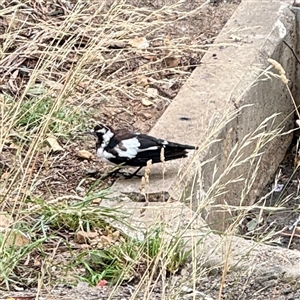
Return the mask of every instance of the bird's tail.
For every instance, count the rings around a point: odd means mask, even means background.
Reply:
[[[184,158],[188,156],[188,151],[186,150],[191,150],[196,149],[196,147],[187,145],[175,144],[175,146],[171,145],[165,146],[163,154],[165,161],[176,159]]]
[[[196,150],[199,148],[194,146],[182,144],[170,142],[169,141],[167,145],[166,143],[166,148],[168,148],[169,147],[174,149],[175,148],[181,149]]]

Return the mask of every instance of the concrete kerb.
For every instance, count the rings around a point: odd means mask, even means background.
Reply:
[[[300,279],[300,255],[299,251],[288,250],[281,247],[277,247],[260,244],[255,242],[231,235],[220,235],[214,234],[201,217],[182,203],[178,202],[170,203],[155,202],[150,203],[132,202],[129,198],[118,195],[113,195],[111,199],[101,202],[101,206],[111,207],[116,207],[121,214],[120,218],[108,219],[106,221],[119,230],[129,236],[139,240],[143,240],[148,232],[152,233],[155,229],[159,228],[164,235],[162,238],[166,241],[173,237],[182,238],[186,251],[193,251],[196,253],[197,269],[201,267],[222,269],[226,265],[229,271],[245,271],[254,270],[262,274],[271,273],[277,276],[279,280],[290,281]],[[125,213],[129,216],[126,218],[123,213]],[[122,218],[122,222],[116,220]]]
[[[282,127],[287,130],[293,127],[293,106],[285,85],[278,79],[259,75],[270,66],[266,59],[272,58],[279,62],[285,70],[290,81],[290,89],[295,90],[294,86],[297,62],[286,42],[295,49],[297,42],[295,30],[295,17],[289,6],[290,1],[250,1],[244,0],[215,41],[216,46],[212,46],[203,58],[201,66],[195,70],[184,86],[150,133],[155,136],[184,143],[197,144],[204,140],[208,133],[224,116],[224,112],[235,112],[246,103],[252,105],[244,109],[220,131],[216,137],[219,141],[210,145],[197,159],[204,162],[216,156],[214,161],[205,165],[202,170],[205,175],[202,179],[204,190],[211,186],[213,169],[217,166],[219,175],[226,167],[228,156],[234,145],[242,141],[246,135],[253,131],[266,119],[275,114],[279,114],[268,125],[266,130],[276,127]],[[249,248],[258,249],[250,252],[246,264],[257,261],[258,253],[264,253],[266,257],[273,257],[267,261],[265,266],[271,267],[276,264],[283,266],[285,273],[294,277],[300,275],[299,252],[261,245],[235,237],[230,237],[231,250],[230,259],[232,267],[236,261],[243,261],[244,267],[243,249]],[[263,167],[259,169],[248,197],[244,199],[243,205],[251,205],[255,198],[270,179],[283,158],[292,136],[278,136],[266,145],[260,163]],[[162,168],[159,164],[153,167],[147,193],[173,199],[180,200],[189,183],[178,176],[183,168],[182,161],[173,161],[166,164],[166,171],[162,177]],[[215,204],[223,204],[225,199],[232,206],[240,206],[243,183],[234,183],[225,196],[218,197]],[[113,186],[113,190],[127,194],[140,195],[140,179],[119,181]],[[221,237],[210,233],[207,240],[200,243],[203,251],[211,251],[212,247],[206,245],[219,245]],[[251,165],[245,164],[230,173],[225,180],[247,174]],[[212,210],[204,217],[210,224],[224,216],[224,214]],[[219,249],[209,255],[217,263],[221,264],[225,249]],[[208,227],[205,222],[200,231],[191,233],[203,237],[203,230]],[[194,197],[191,207],[197,210],[199,198]],[[251,154],[252,148],[244,148],[244,157]],[[166,208],[160,207],[160,211],[171,210],[166,204]],[[256,267],[261,267],[261,260]]]
[[[286,72],[292,86],[296,72],[296,60],[290,49],[285,45],[283,41],[292,46],[297,45],[294,30],[295,18],[288,5],[288,1],[254,1],[243,1],[215,41],[216,47],[212,46],[202,59],[202,65],[196,69],[150,133],[155,136],[183,143],[194,144],[209,143],[206,138],[220,122],[224,122],[224,114],[237,112],[237,116],[218,132],[213,138],[218,138],[219,142],[211,143],[196,159],[201,162],[217,157],[211,163],[207,163],[203,168],[203,183],[204,189],[209,189],[216,177],[223,173],[228,163],[228,156],[233,147],[244,139],[246,135],[258,128],[263,121],[274,114],[278,114],[274,120],[270,120],[266,130],[277,127],[282,127],[286,130],[293,126],[293,105],[285,85],[279,79],[260,76],[269,65],[267,59],[271,57],[281,63]],[[149,194],[163,195],[178,200],[182,198],[182,193],[190,184],[177,175],[183,170],[183,161],[178,160],[165,163],[166,171],[162,177],[162,165],[154,165],[151,171],[150,183],[146,191]],[[274,173],[278,165],[283,158],[291,140],[291,136],[278,136],[264,147],[259,170],[248,198],[244,200],[243,205],[250,205]],[[116,192],[140,195],[140,179],[119,180],[113,187]],[[226,201],[231,205],[240,205],[244,181],[227,187]],[[225,179],[242,177],[249,172],[250,163],[246,163],[231,172]],[[246,147],[244,151],[244,157],[251,156],[254,147]],[[208,219],[218,219],[219,215],[212,212]],[[217,165],[217,176],[213,179],[214,169]],[[224,203],[224,198],[218,198],[217,203]],[[252,104],[245,109],[239,110],[243,105]],[[193,206],[198,207],[197,199],[194,199]],[[183,115],[190,121],[182,120]]]

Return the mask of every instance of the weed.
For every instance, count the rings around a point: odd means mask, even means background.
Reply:
[[[84,130],[82,124],[88,119],[88,115],[86,111],[82,111],[67,105],[63,102],[54,112],[50,113],[55,104],[54,99],[45,97],[33,97],[31,98],[25,98],[21,100],[22,102],[19,109],[18,114],[15,118],[15,122],[12,126],[19,132],[28,131],[32,134],[36,133],[45,121],[50,118],[48,122],[48,129],[53,135],[66,137],[71,133]],[[7,119],[11,118],[15,108],[13,101],[10,97],[8,97],[9,101],[6,101],[6,117]]]
[[[9,246],[4,245],[5,241],[5,236],[0,235],[0,244],[2,245],[0,253],[0,270],[1,274],[0,279],[1,286],[3,283],[8,290],[11,285],[20,286],[20,287],[24,285],[28,286],[36,284],[36,280],[38,275],[37,272],[33,272],[32,268],[25,264],[24,263],[27,257],[32,254],[39,249],[45,240],[45,238],[42,238],[24,245],[17,246],[13,245]],[[25,278],[24,274],[32,274],[29,276]],[[34,275],[31,273],[35,273]]]
[[[38,128],[42,124],[44,120],[48,115],[50,111],[53,100],[48,98],[36,101],[36,99],[32,99],[28,101],[25,101],[21,108],[20,115],[17,122],[16,126],[24,126],[28,130],[34,128]],[[70,131],[73,132],[82,122],[82,117],[75,111],[70,107],[68,107],[63,104],[58,110],[54,112],[51,118],[48,129],[53,133],[59,134],[66,133],[63,135],[67,135]]]
[[[112,220],[124,223],[128,214],[101,206],[101,201],[106,195],[106,190],[98,191],[98,179],[83,196],[77,196],[75,186],[70,193],[63,188],[59,196],[52,196],[55,191],[50,188],[47,197],[36,187],[43,179],[53,183],[59,176],[68,179],[61,166],[69,153],[63,153],[54,173],[49,172],[55,166],[37,159],[42,144],[49,133],[70,139],[69,134],[86,128],[91,106],[93,118],[98,121],[103,119],[130,127],[137,120],[151,124],[153,115],[145,112],[148,104],[156,108],[150,112],[163,109],[198,63],[211,38],[201,43],[202,35],[193,37],[190,41],[182,37],[172,38],[173,26],[193,14],[200,20],[202,5],[187,13],[180,11],[181,0],[153,11],[147,7],[135,7],[124,1],[116,1],[111,5],[97,1],[58,1],[54,4],[46,1],[28,1],[21,3],[13,0],[0,14],[3,44],[0,61],[2,78],[0,100],[0,158],[4,157],[4,163],[0,163],[1,210],[8,212],[14,219],[14,227],[29,235],[32,239],[26,244],[18,247],[6,245],[6,237],[1,237],[0,266],[2,288],[10,289],[14,286],[42,286],[47,283],[52,286],[64,280],[63,274],[85,281],[94,286],[102,279],[106,279],[116,286],[125,281],[139,281],[137,292],[143,286],[149,286],[144,299],[150,298],[152,280],[162,279],[163,283],[166,277],[179,271],[191,256],[194,270],[192,281],[196,289],[197,275],[204,271],[197,266],[211,257],[204,252],[197,253],[193,244],[192,250],[186,250],[186,242],[177,235],[171,236],[166,234],[163,227],[148,232],[142,241],[127,237],[116,244],[96,249],[87,244],[88,250],[74,249],[74,236],[78,230],[89,232],[96,228],[103,228]],[[240,216],[232,218],[232,226],[227,233],[232,234],[237,227],[237,223],[249,207],[242,207],[242,202],[252,185],[260,162],[261,150],[275,136],[280,134],[280,130],[266,131],[267,125],[263,123],[259,129],[244,140],[229,153],[224,172],[217,178],[217,166],[212,174],[204,174],[213,181],[206,194],[197,195],[200,200],[198,214],[213,208],[226,210],[231,217],[235,211],[242,212]],[[250,166],[239,208],[226,204],[215,205],[216,199],[227,194],[228,186],[240,183],[243,179],[228,176],[229,171],[250,160]],[[235,118],[235,114],[228,116],[224,116],[219,125],[207,138],[199,148],[199,152],[206,150],[213,143],[218,141],[216,136],[225,125]],[[185,186],[186,190],[202,190],[201,182],[204,163],[196,166],[198,175],[192,188]],[[148,102],[139,100],[149,96],[148,87],[157,89],[157,100]],[[250,158],[243,157],[243,146],[250,144],[257,146]],[[225,257],[222,286],[226,280],[230,247]],[[192,164],[182,176],[195,174]],[[16,136],[21,141],[16,148],[13,143]],[[93,199],[99,199],[100,205],[94,205]],[[86,274],[78,274],[82,265]],[[134,117],[131,108],[139,114]],[[43,164],[43,168],[36,167],[38,163]],[[50,268],[55,268],[56,272],[49,272]],[[76,179],[83,174],[75,173]],[[215,162],[216,156],[210,161]]]
[[[102,279],[108,280],[111,284],[131,281],[135,281],[145,276],[145,273],[156,273],[155,277],[159,276],[161,267],[165,266],[167,272],[173,274],[179,271],[186,261],[190,254],[190,252],[184,249],[184,243],[182,239],[175,238],[170,241],[166,241],[161,227],[146,235],[143,241],[129,238],[117,245],[114,245],[106,249],[97,249],[88,251],[86,254],[82,254],[77,261],[85,267],[87,274],[81,279],[94,286]],[[160,261],[159,268],[155,264],[156,259]]]

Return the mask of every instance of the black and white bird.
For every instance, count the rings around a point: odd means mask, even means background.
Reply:
[[[97,156],[101,158],[105,162],[111,163],[115,165],[129,166],[138,168],[130,177],[135,176],[142,167],[146,166],[148,160],[152,160],[152,163],[157,163],[162,162],[162,148],[163,150],[163,156],[165,161],[187,157],[188,153],[187,150],[194,150],[198,148],[196,147],[167,141],[168,140],[158,139],[149,135],[132,132],[125,129],[114,130],[111,126],[101,124],[94,127],[94,129],[89,132],[97,138],[96,146]]]

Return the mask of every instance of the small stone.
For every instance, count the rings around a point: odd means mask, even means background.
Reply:
[[[93,158],[93,154],[90,152],[86,150],[79,150],[77,153],[78,157],[89,160]]]
[[[98,170],[96,169],[87,169],[86,171],[85,169],[85,174],[88,176],[95,176],[98,172]]]
[[[82,193],[86,192],[84,191],[86,190],[82,187],[78,186],[77,188],[76,186],[76,191]]]

